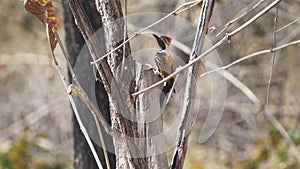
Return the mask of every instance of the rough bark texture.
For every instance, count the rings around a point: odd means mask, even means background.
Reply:
[[[64,10],[64,24],[66,35],[66,47],[71,59],[72,66],[74,66],[80,51],[85,43],[85,42],[80,32],[75,24],[74,19],[67,1],[62,1]],[[73,124],[74,132],[73,130],[74,138],[74,169],[83,169],[90,168],[88,169],[98,168],[96,164],[93,156],[90,150],[75,118],[73,118]],[[110,123],[110,119],[108,105],[108,99],[102,83],[98,82],[97,83],[95,91],[98,105],[101,110],[101,112],[105,112],[104,116],[107,120],[108,123]],[[83,6],[87,12],[87,15],[92,19],[96,21],[92,25],[97,31],[102,25],[99,19],[100,16],[96,9],[94,2],[90,1],[86,1],[82,1]],[[97,152],[102,163],[105,164],[103,153],[103,149],[95,144],[93,145],[97,148]],[[111,168],[115,168],[115,157],[113,153],[108,153],[110,161]],[[69,79],[71,82],[71,76],[69,73]],[[102,166],[106,169],[106,164]],[[88,111],[84,114],[90,114]],[[86,69],[90,69],[88,66]]]
[[[114,75],[114,80],[111,84],[112,89],[111,98],[110,110],[112,122],[112,128],[121,131],[121,135],[115,135],[114,140],[114,144],[116,151],[116,166],[119,168],[136,168],[143,167],[145,162],[144,159],[136,158],[129,158],[132,157],[139,157],[138,147],[136,147],[136,143],[132,140],[123,136],[127,136],[133,138],[137,138],[138,136],[136,118],[135,112],[132,105],[131,101],[131,97],[128,88],[128,84],[130,84],[131,79],[135,74],[135,67],[132,59],[130,56],[124,63],[124,65],[121,65],[122,60],[123,56],[123,47],[117,50],[107,57],[108,62],[113,75]],[[102,16],[102,20],[104,27],[107,52],[113,49],[123,42],[124,36],[124,21],[120,1],[114,0],[109,1],[103,0],[96,1],[97,9]],[[130,53],[130,48],[128,42],[125,47],[125,54],[126,58]],[[131,120],[124,118],[124,116],[130,117]],[[126,67],[126,69],[122,69],[121,66]]]
[[[143,155],[146,157],[147,162],[145,168],[158,169],[164,169],[168,168],[168,162],[166,153],[163,151],[165,150],[163,137],[154,137],[162,134],[163,130],[163,115],[161,112],[160,100],[154,98],[159,98],[162,92],[157,92],[149,91],[138,96],[136,103],[137,103],[137,119],[141,122],[138,127],[140,138],[142,138],[138,145],[140,147],[140,151],[144,153]],[[149,69],[145,69],[145,70],[141,72],[137,80],[137,85],[142,89],[147,87],[161,80],[161,77],[154,75],[153,70]],[[163,85],[158,86],[156,91],[160,91],[163,87]]]

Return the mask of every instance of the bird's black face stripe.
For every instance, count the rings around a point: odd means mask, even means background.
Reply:
[[[169,37],[165,36],[161,36],[160,38],[165,42],[165,44],[169,45],[170,44]]]
[[[161,48],[161,49],[165,50],[166,48],[165,42],[158,36],[154,34],[152,34],[155,38],[157,40],[158,44]]]
[[[167,39],[166,38],[162,39],[166,42],[164,43],[169,45],[169,43]]]

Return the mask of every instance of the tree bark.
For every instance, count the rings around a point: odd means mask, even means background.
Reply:
[[[112,128],[122,132],[119,134],[114,136],[114,144],[116,151],[116,163],[117,168],[145,168],[145,158],[137,158],[140,156],[138,148],[132,138],[138,138],[139,136],[137,129],[136,114],[130,94],[128,89],[128,85],[134,76],[135,74],[135,66],[131,57],[127,57],[130,53],[130,48],[129,43],[126,43],[125,48],[121,48],[113,52],[106,58],[107,60],[114,78],[113,82],[111,84],[112,91],[111,96],[110,112],[112,121]],[[106,53],[113,49],[123,42],[124,36],[124,20],[122,11],[120,1],[116,0],[106,1],[108,0],[96,0],[97,9],[101,16],[104,27],[105,34],[106,48],[107,49]],[[126,62],[125,60],[121,66],[123,56],[125,51]],[[122,70],[123,66],[128,68]],[[130,119],[123,117],[125,116],[129,117]]]
[[[154,98],[159,98],[162,92],[150,92],[152,91],[141,94],[137,98],[136,104],[137,108],[137,118],[139,122],[141,122],[138,128],[140,134],[140,138],[145,138],[140,140],[139,144],[140,150],[146,158],[146,164],[145,168],[158,169],[164,169],[168,168],[168,163],[167,156],[165,152],[164,141],[163,137],[159,137],[163,132],[163,115],[161,112],[160,100]],[[142,89],[148,87],[162,79],[160,77],[153,74],[153,70],[149,69],[146,69],[140,72],[140,76],[137,80],[137,86]],[[163,87],[163,85],[158,86],[156,91],[160,91]]]

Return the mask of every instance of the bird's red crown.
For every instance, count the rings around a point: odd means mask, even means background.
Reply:
[[[164,39],[169,45],[171,43],[172,39],[171,37],[167,36],[161,36],[161,39]]]

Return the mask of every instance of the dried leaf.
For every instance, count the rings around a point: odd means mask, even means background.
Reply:
[[[55,9],[53,5],[52,4],[51,0],[24,0],[24,5],[26,10],[36,16],[41,22],[45,24],[47,29],[48,29],[48,36],[52,52],[55,48],[57,43],[57,40],[55,34],[57,31],[57,18],[55,14]]]

